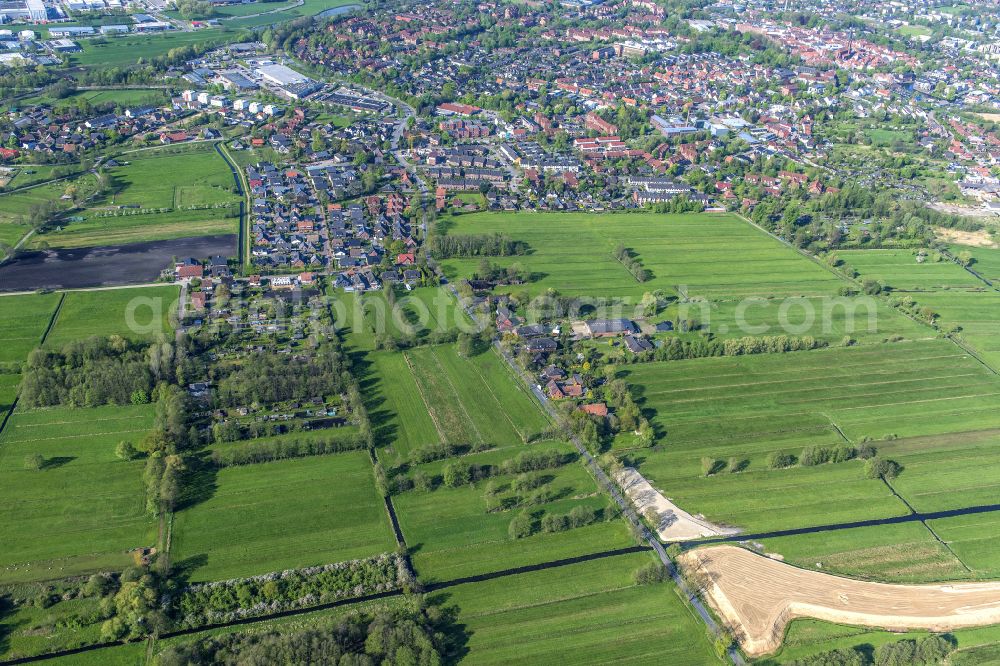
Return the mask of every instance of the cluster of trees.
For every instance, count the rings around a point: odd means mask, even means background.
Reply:
[[[515,263],[506,268],[494,263],[483,257],[480,261],[473,276],[474,279],[487,281],[502,284],[522,284],[530,280],[531,274],[521,264]]]
[[[649,204],[645,207],[653,213],[664,214],[695,213],[704,211],[705,207],[703,203],[699,201],[691,199],[687,195],[681,194],[671,198],[669,201]]]
[[[524,512],[517,514],[511,521],[508,528],[508,532],[511,538],[518,539],[528,537],[538,532],[555,533],[586,526],[601,520],[601,514],[589,507],[578,505],[565,514],[546,513],[537,521],[531,514]]]
[[[301,457],[320,455],[363,449],[368,446],[368,442],[359,434],[353,434],[349,436],[336,438],[331,437],[301,440],[297,438],[282,440],[273,440],[251,441],[238,447],[213,450],[211,460],[217,467],[229,467]]]
[[[868,444],[863,445],[860,449],[850,445],[845,444],[833,447],[819,446],[811,446],[804,448],[799,457],[799,463],[804,466],[812,466],[824,464],[845,462],[857,458],[868,459],[874,456],[875,452],[874,448]]]
[[[82,591],[85,596],[101,596],[96,620],[104,619],[101,628],[101,641],[132,640],[142,638],[153,632],[165,630],[169,625],[169,619],[159,606],[162,581],[152,572],[139,568],[130,567],[124,570],[120,576],[97,574],[91,577]]]
[[[931,666],[943,663],[945,659],[955,648],[954,638],[948,635],[932,635],[918,640],[909,639],[883,644],[873,651],[867,646],[860,646],[853,648],[842,648],[817,654],[790,662],[789,666]]]
[[[171,646],[159,656],[160,666],[242,666],[246,664],[351,664],[360,666],[370,664],[406,664],[416,666],[437,666],[445,661],[447,635],[453,635],[446,615],[436,608],[429,608],[416,604],[359,611],[308,629],[239,633],[213,636],[194,642]]]
[[[628,360],[635,362],[646,360],[665,361],[711,357],[771,353],[781,353],[810,350],[826,347],[830,343],[810,336],[795,336],[779,335],[777,336],[749,336],[727,339],[710,338],[706,337],[690,340],[671,337],[664,341],[663,345],[651,351],[629,356]]]
[[[881,478],[887,480],[895,479],[903,470],[902,465],[895,461],[878,457],[872,457],[866,462],[865,469],[865,473],[868,478]]]
[[[636,253],[630,249],[619,243],[616,247],[614,254],[615,258],[625,266],[638,282],[642,283],[648,281],[652,276],[650,271],[644,268]]]
[[[189,20],[205,19],[213,17],[216,13],[211,3],[200,0],[177,0],[176,4],[177,10],[184,19]]]
[[[286,610],[292,608],[306,607],[339,599],[360,596],[397,589],[411,578],[404,560],[393,552],[370,558],[295,570],[290,570],[252,577],[187,586],[177,599],[175,609],[183,627],[190,628]]]
[[[117,335],[104,338],[95,336],[88,339],[70,343],[59,352],[38,348],[29,355],[25,368],[20,400],[26,407],[38,407],[68,405],[79,407],[112,404],[124,405],[147,401],[157,374],[150,362],[147,346],[133,343]]]
[[[264,404],[300,400],[344,391],[352,381],[344,359],[339,350],[330,344],[322,344],[307,356],[266,354],[258,355],[249,363],[244,363],[232,368],[230,374],[218,382],[215,397],[222,406],[236,407],[259,403]]]
[[[527,254],[529,250],[528,244],[523,241],[515,241],[505,234],[499,233],[491,234],[453,235],[436,234],[432,238],[430,244],[431,253],[438,259],[457,257],[490,256],[514,256]]]
[[[181,475],[186,468],[183,458],[176,454],[164,455],[160,452],[155,452],[147,458],[143,474],[143,482],[145,490],[145,505],[147,513],[154,516],[173,508],[180,494]]]

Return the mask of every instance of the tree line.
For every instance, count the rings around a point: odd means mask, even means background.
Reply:
[[[430,241],[430,250],[435,258],[440,259],[458,257],[490,256],[515,256],[527,254],[530,248],[526,242],[512,239],[504,233],[495,233],[491,234],[480,234],[458,235],[435,234]]]
[[[181,627],[192,628],[277,612],[293,608],[307,607],[336,600],[399,589],[411,576],[402,557],[393,553],[362,559],[300,569],[269,573],[264,575],[188,586],[180,594],[174,609]]]
[[[247,664],[338,664],[362,666],[372,664],[409,664],[415,666],[437,666],[444,662],[449,648],[448,638],[461,630],[450,627],[450,617],[435,607],[426,607],[418,599],[411,604],[362,610],[337,618],[324,621],[307,629],[289,629],[211,636],[197,641],[171,646],[159,656],[160,666],[243,666]]]

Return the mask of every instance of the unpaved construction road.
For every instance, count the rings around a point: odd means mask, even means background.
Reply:
[[[906,585],[865,582],[798,568],[735,546],[718,546],[690,551],[681,556],[680,561],[685,570],[696,577],[703,586],[709,602],[730,625],[745,652],[752,657],[773,652],[780,646],[787,624],[795,618],[808,617],[832,622],[897,630],[920,629],[939,631],[1000,623],[1000,582],[921,585]]]

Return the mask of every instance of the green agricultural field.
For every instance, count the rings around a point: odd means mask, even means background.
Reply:
[[[232,190],[234,183],[231,173],[226,163],[210,144],[201,143],[176,147],[172,146],[125,154],[115,159],[122,165],[109,169],[111,192],[104,201],[96,201],[92,207],[97,208],[103,204],[110,206],[137,206],[141,208],[181,208],[186,206],[225,203],[239,199]]]
[[[414,348],[403,353],[416,382],[419,397],[423,400],[441,441],[455,445],[470,444],[487,444],[495,446],[507,446],[525,441],[548,425],[548,421],[530,395],[517,384],[497,353],[492,349],[467,359],[461,358],[453,345]]]
[[[761,540],[767,553],[781,554],[785,561],[800,567],[857,578],[904,583],[925,583],[969,578],[970,572],[948,548],[937,540],[927,527],[918,522],[858,528]]]
[[[975,260],[971,267],[976,272],[995,283],[1000,282],[1000,249],[971,247],[959,245],[952,245],[948,247],[955,256],[967,251]]]
[[[551,288],[570,296],[613,297],[639,299],[645,291],[661,290],[715,299],[737,299],[750,296],[834,295],[842,283],[836,276],[735,216],[707,214],[662,215],[654,214],[603,214],[486,213],[457,216],[441,222],[451,234],[503,233],[530,244],[529,255],[492,260],[504,266],[518,264],[533,275],[529,284],[508,289],[536,294]],[[643,266],[652,273],[652,279],[640,284],[613,254],[618,242],[634,250]],[[449,277],[468,276],[476,271],[479,259],[447,259],[440,263]]]
[[[904,473],[891,483],[916,511],[929,512],[996,503],[1000,490],[1000,428],[897,440],[880,445],[882,452],[904,466]]]
[[[56,202],[61,209],[66,210],[72,207],[72,202],[62,198],[74,189],[83,193],[92,192],[95,185],[94,178],[90,173],[78,177],[39,185],[0,196],[0,223],[8,223],[23,224],[29,222],[32,209],[48,202]]]
[[[81,40],[80,44],[82,52],[71,54],[71,65],[76,66],[101,68],[134,65],[138,62],[165,55],[172,49],[188,46],[227,42],[232,40],[236,33],[227,35],[217,30],[209,31],[202,30],[190,32],[174,31],[157,34],[131,34],[127,36],[109,38],[103,42],[91,40]]]
[[[191,504],[174,513],[172,559],[174,564],[188,568],[194,581],[218,580],[255,575],[292,568],[339,562],[395,550],[396,546],[383,502],[375,489],[371,463],[366,452],[351,452],[310,458],[225,468],[195,484],[193,493],[207,495],[190,499]]]
[[[162,105],[170,101],[165,90],[136,88],[132,89],[79,90],[61,99],[56,99],[44,94],[21,100],[21,104],[44,104],[55,107],[60,107],[69,105],[74,106],[83,101],[94,106],[110,104],[126,107],[147,104]]]
[[[849,440],[856,445],[865,437],[935,435],[1000,426],[994,405],[1000,390],[1000,380],[953,343],[941,339],[918,342],[773,355],[705,359],[629,365],[626,377],[642,407],[653,419],[663,449],[633,452],[641,471],[665,494],[687,510],[754,531],[796,527],[905,514],[909,511],[880,481],[865,479],[860,461],[776,470],[767,468],[768,453],[783,452],[798,456],[806,446],[835,446]],[[728,463],[733,459],[743,471],[703,476],[702,458]],[[950,508],[964,505],[960,496]]]
[[[335,318],[341,328],[345,329],[349,346],[356,350],[374,351],[377,341],[385,338],[423,341],[435,334],[443,334],[458,328],[462,330],[473,330],[468,316],[459,305],[451,291],[443,287],[419,287],[409,291],[401,291],[395,296],[394,305],[390,307],[384,292],[378,291],[365,294],[334,292],[332,305]]]
[[[983,513],[928,521],[929,525],[971,571],[970,575],[980,578],[997,579],[1000,575],[1000,555],[996,548],[996,536],[1000,531],[1000,513]]]
[[[0,366],[24,361],[32,350],[40,344],[54,312],[61,298],[61,294],[42,294],[18,295],[0,297],[0,338],[3,342],[0,352]]]
[[[87,203],[86,209],[72,216],[78,218],[54,230],[31,239],[34,247],[44,243],[56,247],[76,247],[124,244],[145,241],[234,233],[238,231],[238,197],[228,165],[209,143],[200,143],[138,151],[118,157],[119,166],[108,169],[110,193]]]
[[[393,500],[404,537],[413,551],[413,563],[421,580],[427,582],[448,580],[629,546],[634,544],[623,521],[613,520],[553,533],[540,532],[518,539],[511,537],[508,530],[510,523],[521,509],[489,510],[485,494],[486,482],[454,488],[439,485],[431,491],[411,490],[395,495]],[[576,506],[590,507],[608,519],[609,498],[598,492],[594,481],[582,463],[572,462],[559,468],[538,472],[552,491],[551,500],[525,509],[539,521],[542,513],[565,514]],[[527,448],[521,446],[462,456],[462,462],[480,465],[499,465]],[[413,466],[408,475],[418,470],[430,478],[441,477],[444,467],[452,461],[445,460]],[[512,477],[500,475],[490,479],[501,495],[510,494]],[[531,445],[529,450],[556,449],[565,452],[573,451],[569,444],[549,443]]]
[[[688,339],[699,339],[705,331],[721,338],[769,335],[810,336],[831,344],[840,344],[846,337],[862,344],[879,343],[894,335],[913,340],[934,337],[935,332],[932,328],[904,316],[880,300],[864,296],[856,297],[835,297],[757,298],[738,301],[693,301],[672,303],[655,317],[655,321],[695,321],[700,325],[699,330],[684,334],[677,325],[670,335]],[[642,316],[639,310],[635,318]]]
[[[984,283],[958,265],[933,251],[929,252],[922,263],[917,262],[917,250],[860,250],[858,251],[840,251],[836,254],[849,267],[856,269],[863,279],[873,279],[896,290],[930,290],[942,288],[953,288],[982,287]]]
[[[372,366],[373,373],[364,383],[365,394],[377,441],[381,445],[390,446],[399,455],[408,456],[411,451],[424,445],[439,442],[440,438],[421,397],[415,381],[402,353],[390,352],[375,352],[367,357]]]
[[[105,407],[89,409],[57,408],[16,412],[0,434],[0,528],[5,536],[4,548],[0,550],[0,582],[43,580],[87,573],[97,570],[119,570],[133,561],[127,551],[155,544],[155,522],[145,513],[141,461],[125,462],[118,460],[113,451],[120,440],[139,441],[152,426],[154,409],[150,405],[137,407]],[[26,469],[25,458],[38,453],[45,460],[41,470]]]
[[[939,323],[944,327],[955,325],[960,327],[959,337],[976,350],[987,363],[1000,372],[1000,337],[997,333],[1000,329],[1000,293],[993,291],[947,291],[914,295],[918,306],[926,306],[940,316]]]
[[[175,309],[180,288],[172,286],[166,286],[71,292],[67,292],[58,316],[46,342],[46,348],[58,349],[68,342],[93,336],[108,336],[114,334],[131,339],[155,339],[168,335],[171,329],[170,318]]]
[[[226,28],[235,29],[240,29],[272,25],[305,16],[315,16],[327,10],[346,5],[356,4],[354,0],[305,0],[301,4],[290,7],[286,10],[268,13],[258,16],[240,16],[229,19],[224,19],[223,23]],[[268,4],[260,4],[260,11],[266,12],[273,8]]]
[[[519,445],[547,427],[549,422],[535,401],[517,381],[496,352],[491,349],[467,359],[460,357],[452,345],[417,348],[403,352],[376,352],[368,355],[371,373],[363,379],[363,387],[379,445],[391,447],[397,455],[405,457],[414,449],[427,444],[445,442],[457,445],[486,444],[497,446]]]
[[[632,573],[651,560],[650,554],[638,553],[453,587],[429,597],[430,602],[453,608],[469,636],[464,664],[556,663],[591,664],[626,663],[699,664],[720,664],[703,629],[682,602],[671,585],[635,586]]]
[[[809,619],[796,619],[789,626],[782,647],[775,655],[755,661],[760,666],[771,666],[809,657],[818,653],[838,649],[855,647],[866,651],[887,643],[908,639],[919,639],[929,634],[925,632],[892,632],[840,625]],[[954,666],[979,666],[998,663],[1000,635],[1000,624],[979,628],[961,629],[949,633],[957,643],[957,651],[949,657],[948,663]]]
[[[124,245],[132,243],[229,234],[237,234],[239,230],[239,208],[235,205],[231,207],[190,210],[175,210],[163,213],[147,214],[130,214],[108,217],[99,217],[82,213],[85,220],[72,223],[60,229],[33,238],[31,245],[37,246],[43,242],[52,247],[69,248]]]

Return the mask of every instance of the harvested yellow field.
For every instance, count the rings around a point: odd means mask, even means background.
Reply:
[[[780,646],[787,624],[793,619],[807,617],[838,623],[896,630],[922,629],[943,632],[959,628],[1000,623],[1000,582],[921,585],[906,585],[865,582],[798,568],[735,546],[717,546],[692,551],[681,556],[680,560],[685,571],[697,579],[714,609],[732,628],[744,651],[752,657],[773,652]]]

